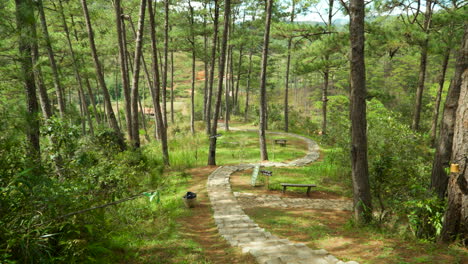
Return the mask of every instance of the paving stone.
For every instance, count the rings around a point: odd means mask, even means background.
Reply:
[[[220,233],[227,241],[232,246],[237,246],[241,247],[243,252],[252,254],[256,259],[258,263],[267,264],[301,264],[305,263],[312,264],[327,264],[344,263],[328,253],[326,250],[312,250],[302,243],[293,243],[287,239],[282,239],[268,232],[261,228],[245,214],[238,202],[253,200],[266,206],[273,207],[284,207],[317,206],[311,199],[289,200],[281,197],[269,195],[263,195],[259,197],[253,194],[237,193],[239,192],[232,193],[229,178],[231,174],[237,171],[253,168],[255,166],[260,165],[265,167],[272,166],[276,167],[295,166],[302,166],[317,160],[319,156],[318,152],[319,148],[317,144],[311,140],[304,137],[289,133],[279,132],[272,132],[272,134],[292,136],[303,140],[307,143],[308,149],[308,153],[302,158],[288,162],[267,162],[255,164],[242,164],[231,166],[222,166],[217,169],[208,177],[207,188],[210,201],[212,205],[214,219]],[[334,206],[341,209],[344,205],[326,201],[323,206]],[[358,262],[350,261],[345,264],[355,264]]]

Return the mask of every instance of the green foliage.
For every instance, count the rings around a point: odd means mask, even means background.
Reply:
[[[443,217],[445,209],[445,202],[441,200],[435,196],[431,196],[427,197],[421,197],[418,199],[410,200],[404,203],[404,205],[408,218],[411,230],[416,237],[431,241],[435,241],[435,238],[439,236],[441,232],[442,228]],[[414,186],[415,189],[419,188],[418,186]]]

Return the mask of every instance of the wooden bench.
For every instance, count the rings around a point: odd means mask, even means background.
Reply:
[[[281,184],[283,188],[283,195],[285,192],[287,187],[307,187],[307,196],[310,196],[310,191],[312,187],[318,187],[314,184],[297,184],[285,183],[281,183]]]
[[[287,141],[288,140],[282,139],[277,139],[273,141],[275,142],[274,143],[282,146],[283,147],[286,145]]]

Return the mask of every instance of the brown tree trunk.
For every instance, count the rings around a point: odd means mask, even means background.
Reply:
[[[16,12],[15,11],[17,25],[19,49],[19,58],[21,66],[21,76],[24,83],[26,94],[26,99],[28,115],[28,120],[26,130],[28,145],[27,149],[30,160],[34,163],[40,162],[40,147],[39,124],[39,108],[37,100],[33,69],[31,53],[31,47],[29,42],[33,36],[33,30],[35,29],[34,18],[34,10],[32,0],[15,0]]]
[[[259,135],[260,148],[261,156],[261,160],[268,160],[267,145],[266,140],[267,118],[267,109],[266,86],[267,62],[268,57],[269,45],[269,41],[271,18],[273,0],[266,0],[266,11],[265,30],[263,42],[262,61],[261,75],[260,90],[260,100]]]
[[[133,139],[132,120],[130,92],[128,67],[127,66],[126,34],[125,30],[126,31],[124,23],[121,4],[121,0],[115,0],[114,5],[116,20],[116,25],[118,45],[120,66],[121,76],[122,88],[124,92],[125,108],[125,115],[126,125],[128,136],[131,140]]]
[[[221,104],[224,72],[225,68],[226,52],[227,47],[228,33],[230,14],[230,0],[225,0],[224,13],[224,21],[223,36],[221,44],[221,50],[219,66],[218,86],[216,103],[215,105],[213,121],[211,130],[208,157],[208,165],[216,165],[216,156],[217,126]],[[219,8],[217,0],[215,0],[215,14]],[[212,61],[212,68],[214,65],[214,55]],[[216,22],[217,20],[216,14],[215,18]],[[214,75],[214,72],[211,73]],[[217,33],[214,34],[217,35]]]
[[[241,76],[242,63],[243,53],[243,45],[240,46],[239,54],[238,67],[237,74],[235,91],[234,95],[233,110],[236,114],[239,113],[239,106],[238,108],[239,103],[238,101],[239,87]]]
[[[435,155],[433,163],[431,178],[431,186],[440,198],[443,199],[446,193],[448,180],[448,176],[445,171],[445,168],[449,167],[450,160],[452,156],[452,151],[454,130],[456,119],[456,113],[460,95],[460,91],[462,83],[462,76],[468,65],[468,26],[465,26],[465,31],[461,49],[457,58],[454,77],[450,85],[445,102],[440,128],[440,134],[437,142]]]
[[[212,96],[214,79],[216,58],[218,31],[219,9],[219,5],[218,0],[214,0],[214,13],[213,28],[214,26],[213,33],[213,44],[211,54],[210,73],[209,78],[208,93],[206,111],[206,133],[211,136],[211,112]],[[217,120],[214,122],[217,123]]]
[[[252,63],[252,57],[253,53],[251,48],[249,56],[249,66],[247,76],[246,95],[246,99],[244,111],[244,122],[247,122],[248,118],[249,99],[250,87],[251,81]]]
[[[414,130],[419,130],[420,116],[421,111],[422,107],[422,100],[424,88],[426,71],[427,62],[427,58],[429,39],[429,31],[431,23],[432,13],[432,0],[426,0],[426,8],[424,21],[423,30],[426,35],[425,39],[421,47],[421,52],[419,72],[418,83],[417,89],[416,96],[415,108],[413,117],[412,128]]]
[[[154,14],[152,5],[152,0],[148,0],[148,9],[150,21],[151,51],[152,59],[153,81],[154,82],[152,96],[155,111],[157,131],[159,135],[158,136],[161,142],[161,149],[165,166],[166,165],[169,166],[169,155],[167,141],[167,133],[162,116],[161,108],[159,100],[160,100],[160,82],[158,64],[157,50],[156,35],[155,31],[156,27],[154,19]]]
[[[290,68],[291,54],[292,38],[288,39],[287,60],[286,69],[285,84],[285,88],[284,109],[284,119],[285,123],[284,130],[286,132],[288,132],[289,128],[289,82]],[[290,20],[290,22],[292,25],[294,21],[295,11],[295,0],[292,0],[292,8]]]
[[[191,74],[192,72],[191,81],[191,117],[190,122],[191,132],[193,136],[195,133],[195,100],[194,102],[195,96],[195,76],[196,56],[195,51],[196,53],[195,46],[195,42],[194,21],[194,10],[191,4],[190,0],[188,2],[190,10],[190,40],[192,52],[192,63]]]
[[[175,51],[171,50],[171,101],[170,105],[171,111],[171,121],[172,123],[176,122],[174,120],[174,52]]]
[[[351,61],[350,82],[351,86],[350,101],[351,137],[351,153],[352,173],[354,200],[354,215],[357,222],[362,223],[370,223],[372,216],[372,207],[368,172],[367,149],[367,135],[366,131],[367,127],[366,112],[366,83],[364,53],[364,19],[365,15],[364,6],[364,0],[351,0],[349,8],[350,14],[350,42],[351,48],[350,57]]]
[[[230,74],[230,70],[232,51],[232,46],[228,46],[226,57],[226,76],[225,81],[226,85],[225,92],[225,104],[224,121],[225,131],[229,131],[229,121],[230,107],[229,100],[230,102],[230,97],[229,95],[231,91],[232,87],[230,84],[230,78],[232,78],[232,75]],[[228,29],[228,38],[229,40],[230,33],[230,29]]]
[[[54,85],[56,92],[60,117],[64,118],[65,112],[65,105],[63,93],[63,88],[60,82],[57,66],[54,53],[52,48],[51,41],[49,34],[45,15],[42,0],[37,0],[37,4],[39,11],[40,18],[42,31],[46,46],[50,65],[52,70]]]
[[[140,146],[139,127],[138,108],[139,94],[138,90],[141,64],[142,52],[144,23],[146,4],[146,0],[141,0],[140,7],[139,15],[138,28],[135,44],[134,67],[132,83],[131,93],[132,133],[133,138],[131,138],[132,143],[135,148],[139,148]]]
[[[116,134],[118,138],[119,145],[122,150],[125,149],[125,145],[124,140],[117,122],[112,106],[109,93],[106,85],[97,52],[94,39],[94,35],[91,24],[87,6],[86,0],[81,0],[84,15],[88,32],[89,42],[93,59],[95,65],[96,75],[98,79],[98,82],[103,94],[107,118],[110,126]]]
[[[435,146],[435,142],[437,133],[437,128],[439,113],[440,105],[445,79],[446,72],[450,55],[451,51],[451,49],[447,49],[444,55],[444,59],[442,64],[441,75],[439,81],[439,86],[438,93],[437,93],[433,112],[433,116],[430,133],[431,146]]]
[[[163,106],[162,111],[163,115],[163,119],[165,127],[167,127],[167,103],[166,105],[167,99],[167,83],[168,61],[168,52],[169,30],[169,1],[171,0],[165,0],[164,3],[165,7],[164,9],[165,13],[164,18],[164,62],[163,67],[162,86],[163,90],[162,97],[162,102]]]
[[[461,240],[461,244],[465,245],[468,241],[468,73],[467,64],[465,64],[465,71],[461,77],[462,81],[460,94],[458,104],[458,108],[456,112],[456,122],[454,130],[454,142],[452,152],[452,163],[459,165],[459,172],[451,172],[448,182],[448,206],[445,215],[440,240],[447,243],[456,240],[457,236]],[[464,51],[466,59],[468,52],[466,44]],[[465,32],[465,44],[466,42],[466,30]]]
[[[329,77],[329,71],[328,66],[325,70],[324,75],[324,84],[322,90],[322,135],[325,135],[327,132],[327,109],[328,97]],[[328,56],[326,56],[326,60],[328,61]]]
[[[207,109],[208,89],[208,78],[209,80],[208,73],[208,38],[206,33],[207,29],[207,25],[206,16],[204,13],[203,18],[203,27],[204,33],[203,35],[204,45],[203,49],[204,53],[204,91],[203,95],[204,100],[203,105],[203,120],[206,124],[207,117],[206,115],[207,113]],[[205,2],[202,2],[203,7],[205,10],[207,6]]]

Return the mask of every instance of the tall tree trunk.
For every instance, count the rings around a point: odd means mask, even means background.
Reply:
[[[171,101],[170,105],[171,111],[171,123],[172,123],[176,122],[174,120],[174,52],[175,51],[171,50]]]
[[[209,78],[208,93],[206,110],[206,133],[211,136],[211,111],[212,97],[214,78],[216,66],[216,53],[217,49],[218,31],[219,9],[219,5],[218,0],[214,0],[214,13],[213,28],[214,26],[213,33],[213,41],[211,55],[210,71]],[[217,123],[217,120],[214,122]]]
[[[452,162],[459,165],[459,172],[451,172],[448,182],[448,206],[445,215],[440,240],[447,243],[454,241],[458,237],[465,246],[468,241],[468,155],[468,73],[467,64],[465,64],[465,71],[461,77],[462,81],[461,88],[456,115],[456,122],[454,130],[454,142],[452,152]],[[464,48],[465,58],[468,52],[466,44]],[[465,44],[466,42],[466,30],[465,32]]]
[[[367,148],[367,139],[366,100],[366,83],[364,53],[364,19],[365,15],[364,4],[364,0],[351,0],[349,8],[350,14],[350,27],[351,63],[350,82],[351,86],[350,103],[351,135],[351,153],[352,173],[354,200],[354,211],[356,221],[362,223],[370,223],[372,216],[372,207],[368,171]]]
[[[284,109],[284,119],[285,123],[284,130],[286,132],[288,132],[289,128],[289,81],[290,69],[291,53],[292,39],[291,36],[288,40],[287,59],[286,69],[285,84],[285,88]],[[290,19],[290,23],[293,24],[295,15],[295,0],[292,0],[292,9]]]
[[[129,70],[127,66],[127,61],[126,36],[126,32],[122,10],[121,4],[121,0],[115,0],[114,5],[116,20],[117,39],[118,43],[119,56],[121,76],[122,88],[124,92],[125,108],[125,115],[126,125],[128,136],[131,141],[133,138],[132,121],[130,88],[129,83]]]
[[[92,28],[88,11],[86,0],[81,0],[84,15],[88,32],[89,42],[93,59],[95,65],[96,75],[98,79],[98,82],[103,94],[106,111],[106,115],[108,119],[109,124],[116,134],[118,138],[118,143],[121,149],[125,149],[125,145],[124,141],[123,136],[118,125],[112,106],[109,93],[106,85],[97,52],[94,39],[94,34]]]
[[[437,133],[437,128],[439,113],[440,105],[445,79],[445,77],[451,50],[452,49],[448,48],[445,53],[442,65],[441,73],[439,81],[439,86],[438,93],[437,93],[433,112],[433,116],[430,133],[431,146],[435,146],[435,142]]]
[[[232,87],[230,84],[230,78],[232,78],[232,75],[230,74],[230,70],[232,51],[232,46],[228,46],[226,57],[226,76],[225,81],[226,85],[225,92],[225,106],[224,121],[225,131],[229,131],[229,123],[230,103],[229,105],[230,98],[229,94],[230,94]],[[228,40],[230,33],[228,28],[228,30]]]
[[[249,99],[250,87],[251,81],[252,63],[252,57],[253,53],[252,49],[250,49],[249,58],[249,65],[247,77],[246,94],[246,98],[244,112],[244,122],[247,122],[248,118]]]
[[[196,56],[195,51],[196,53],[195,46],[195,42],[194,21],[194,10],[191,4],[190,0],[188,2],[190,10],[190,40],[192,52],[192,63],[191,74],[192,72],[191,81],[191,117],[190,122],[191,132],[193,136],[195,133],[195,100],[194,102],[195,94],[195,76]]]
[[[89,96],[93,109],[94,114],[96,119],[96,121],[99,125],[101,123],[101,119],[98,110],[97,111],[96,101],[92,90],[88,77],[85,76],[85,83]],[[81,83],[81,79],[80,77],[80,81]],[[76,73],[75,74],[76,76]],[[79,76],[79,73],[78,74]]]
[[[48,97],[47,90],[44,83],[42,75],[42,70],[39,61],[39,52],[37,42],[36,28],[34,28],[32,33],[33,37],[31,41],[32,58],[34,77],[36,86],[39,93],[39,97],[42,111],[45,119],[50,119],[52,116],[52,112],[49,98]]]
[[[204,32],[203,36],[204,44],[203,48],[204,54],[204,91],[203,96],[204,100],[203,105],[203,119],[206,123],[207,118],[206,113],[207,115],[207,109],[208,89],[208,79],[209,81],[208,72],[208,38],[206,33],[207,29],[207,25],[206,16],[204,13],[203,18],[203,26]],[[206,9],[206,4],[204,1],[202,4],[204,9]]]
[[[267,62],[268,57],[269,45],[269,35],[270,31],[271,17],[273,1],[271,0],[266,0],[266,11],[265,30],[263,42],[262,61],[261,77],[260,88],[260,104],[259,137],[261,157],[261,160],[268,160],[267,145],[266,140],[267,118],[267,109],[266,86]]]
[[[140,73],[140,64],[142,56],[142,52],[144,23],[146,4],[146,0],[141,0],[140,6],[138,26],[138,31],[136,37],[135,46],[134,67],[131,92],[132,124],[132,136],[131,140],[135,148],[139,148],[140,146],[139,127],[138,108],[139,94],[138,89]]]
[[[154,14],[152,5],[152,0],[148,0],[148,9],[150,21],[151,52],[152,58],[153,82],[154,82],[152,96],[155,111],[156,121],[158,136],[161,142],[161,149],[165,166],[166,165],[169,166],[169,155],[167,141],[166,128],[163,121],[160,103],[160,82],[158,64],[157,50],[156,35],[155,31],[156,27],[154,19]]]
[[[208,165],[216,165],[216,156],[217,126],[221,105],[223,82],[227,45],[230,14],[230,6],[231,0],[225,0],[224,13],[224,21],[223,36],[221,44],[221,50],[219,66],[218,87],[217,92],[217,96],[214,113],[210,137],[210,140],[208,156]],[[218,4],[217,0],[215,0],[215,20],[217,21],[216,15],[218,8]],[[212,70],[214,65],[214,55],[212,61]],[[217,35],[216,30],[214,35]],[[213,76],[214,74],[213,70],[212,72]],[[216,41],[216,38],[213,40]],[[216,28],[217,31],[217,25]],[[212,76],[209,77],[212,78]]]
[[[422,99],[423,95],[426,71],[427,63],[427,58],[429,39],[429,30],[431,25],[432,11],[432,0],[426,0],[426,8],[424,21],[423,30],[426,35],[421,47],[421,52],[419,72],[418,83],[417,89],[416,96],[415,108],[413,117],[412,128],[414,130],[419,130],[420,117],[422,105]]]
[[[83,109],[83,119],[87,118],[86,119],[87,123],[88,122],[91,136],[94,136],[94,127],[91,119],[86,101],[86,98],[82,86],[78,86],[78,90],[80,99]]]
[[[239,112],[239,108],[238,105],[239,105],[238,101],[239,87],[241,76],[242,63],[243,53],[243,49],[244,45],[242,43],[239,50],[239,56],[237,73],[236,84],[234,96],[234,99],[233,108],[236,114]]]
[[[169,30],[169,1],[171,0],[165,0],[164,3],[165,7],[164,9],[165,13],[164,18],[164,57],[162,85],[163,89],[162,98],[163,109],[162,107],[163,115],[163,120],[166,128],[167,126],[167,103],[166,105],[167,99],[167,83],[168,61],[168,52]]]
[[[329,71],[328,65],[324,72],[324,84],[322,90],[322,135],[325,135],[327,132],[327,109],[328,97],[329,77]],[[325,57],[326,61],[328,61],[328,56]]]
[[[19,58],[21,66],[21,76],[24,83],[26,94],[26,99],[28,115],[28,120],[26,129],[26,133],[28,144],[27,150],[33,166],[34,162],[40,162],[40,147],[39,124],[39,108],[37,100],[31,53],[30,41],[33,37],[33,30],[35,29],[33,4],[31,0],[15,0],[16,12],[15,11],[19,40],[18,38],[19,48]]]
[[[63,93],[63,88],[60,82],[57,66],[54,53],[52,48],[51,41],[49,34],[45,15],[42,0],[37,0],[37,4],[39,11],[40,18],[42,31],[46,46],[50,65],[52,70],[54,85],[56,92],[60,117],[63,118],[65,114],[65,105]]]
[[[431,186],[440,198],[444,198],[447,190],[448,176],[444,170],[449,166],[452,153],[454,130],[456,119],[456,111],[457,111],[462,83],[462,76],[468,65],[468,26],[465,26],[465,31],[463,41],[456,62],[454,78],[453,78],[448,91],[445,103],[440,126],[440,134],[437,142],[435,155],[433,163],[431,178]]]

